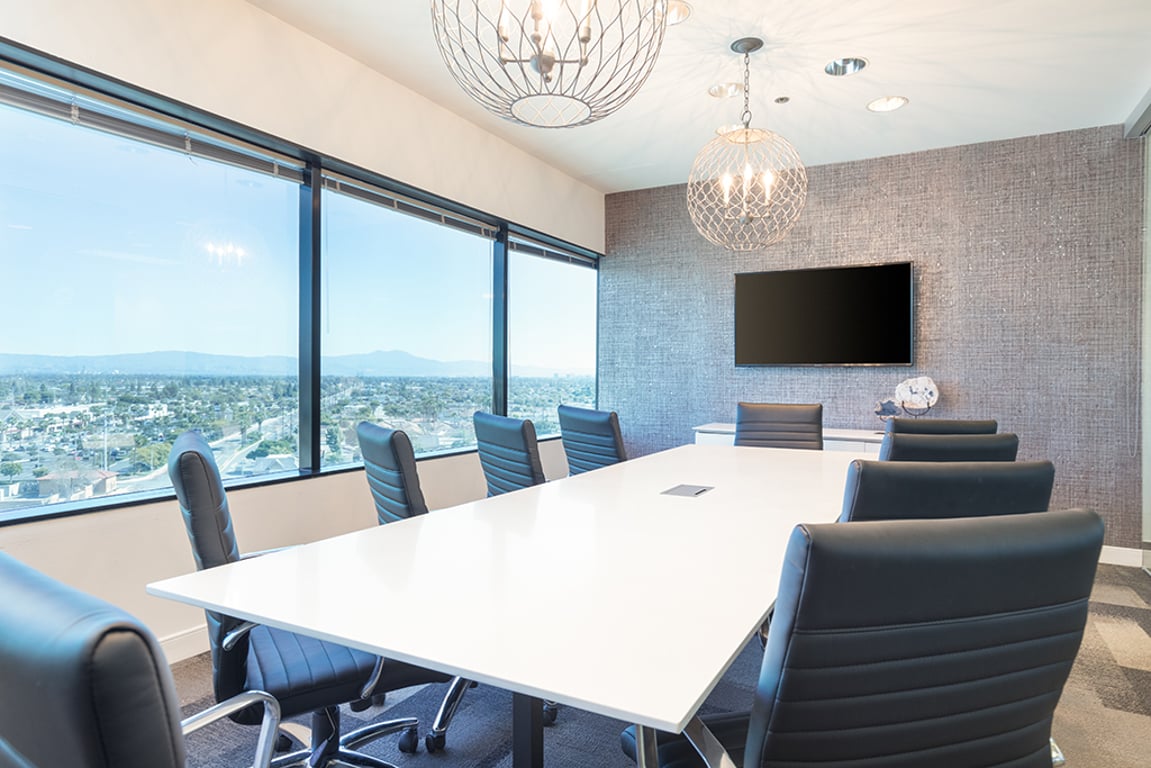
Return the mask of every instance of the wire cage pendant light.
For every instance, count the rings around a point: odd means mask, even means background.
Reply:
[[[623,106],[639,90],[652,70],[662,44],[667,23],[667,0],[431,0],[433,27],[440,52],[455,81],[474,99],[499,117],[530,126],[556,128],[583,125],[602,119]]]
[[[796,150],[786,139],[771,131],[752,128],[749,104],[749,55],[764,45],[758,38],[741,38],[730,45],[733,51],[744,55],[744,107],[741,127],[725,132],[704,146],[694,160],[687,186],[687,202],[690,216],[698,231],[709,241],[734,251],[750,251],[764,248],[781,240],[793,227],[806,201],[807,189],[807,174]]]

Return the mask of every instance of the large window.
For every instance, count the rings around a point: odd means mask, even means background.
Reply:
[[[298,295],[298,182],[31,111],[0,104],[0,256],[5,294],[0,304],[0,324],[5,330],[0,348],[0,512],[170,487],[165,465],[172,439],[184,429],[200,428],[216,447],[223,474],[234,477],[296,467]]]
[[[559,434],[557,405],[566,404],[592,408],[596,403],[596,338],[597,274],[593,264],[517,239],[509,252],[508,319],[508,415],[532,420],[539,435]]]
[[[299,476],[360,463],[354,428],[361,419],[406,430],[421,455],[474,447],[472,415],[478,409],[532,418],[541,434],[555,433],[557,404],[595,405],[596,255],[210,115],[29,54],[14,57],[74,82],[0,63],[0,271],[5,289],[0,311],[0,522],[73,512],[171,493],[165,465],[173,439],[188,428],[209,438],[226,484]],[[0,56],[15,54],[0,40]]]
[[[354,427],[362,419],[407,432],[418,455],[474,446],[473,412],[492,409],[492,240],[480,225],[475,232],[431,220],[429,211],[404,212],[388,205],[391,199],[366,188],[344,184],[324,190],[322,231],[321,408],[323,465],[338,465],[360,461]]]

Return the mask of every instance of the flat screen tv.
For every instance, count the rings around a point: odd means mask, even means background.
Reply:
[[[735,362],[737,366],[802,365],[873,365],[908,366],[914,363],[914,306],[912,265],[908,261],[888,264],[788,270],[735,274]]]

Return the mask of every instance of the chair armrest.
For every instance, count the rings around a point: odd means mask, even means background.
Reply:
[[[238,641],[259,624],[250,621],[243,623],[226,635],[221,643],[223,650],[228,651],[232,650]]]
[[[374,694],[374,689],[379,682],[382,676],[385,658],[379,655],[376,660],[372,671],[361,690],[360,699],[368,699]]]
[[[684,735],[709,768],[736,768],[736,765],[717,738],[696,715],[688,722],[683,731]]]
[[[279,702],[268,693],[261,691],[247,691],[223,701],[185,719],[181,723],[182,732],[186,736],[205,726],[255,704],[263,704],[264,712],[256,748],[256,754],[253,768],[266,768],[270,766],[277,739],[281,716]]]

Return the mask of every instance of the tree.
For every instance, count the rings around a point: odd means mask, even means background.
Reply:
[[[326,440],[329,450],[334,454],[339,455],[342,443],[340,430],[337,426],[333,425],[327,428],[326,433]]]
[[[135,448],[132,452],[132,459],[134,463],[145,465],[152,471],[158,466],[166,462],[171,446],[169,443],[162,442],[158,443],[153,443]]]
[[[22,468],[20,464],[16,462],[5,462],[0,464],[0,474],[10,479],[15,477],[22,472]]]

